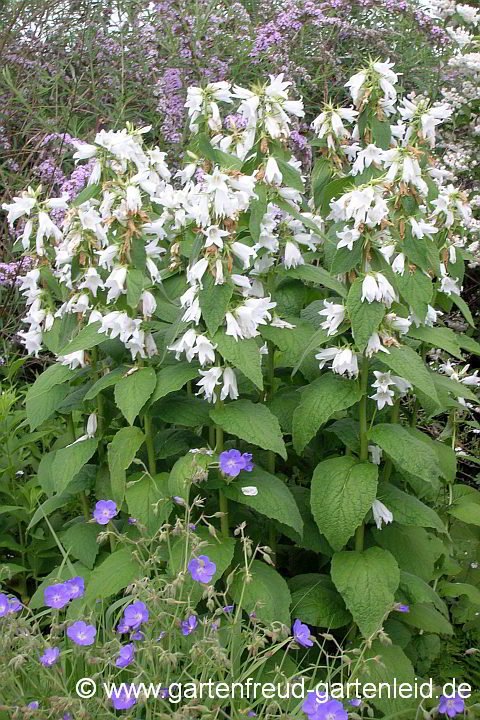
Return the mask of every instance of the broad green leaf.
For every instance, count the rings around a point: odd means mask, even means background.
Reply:
[[[144,275],[140,269],[130,268],[127,274],[127,305],[133,309],[136,309],[140,301],[140,297],[142,293],[146,280]]]
[[[105,341],[106,334],[98,332],[102,324],[98,321],[83,327],[73,339],[57,354],[63,356],[75,352],[89,349],[98,345]]]
[[[394,602],[394,594],[398,588],[400,577],[400,572],[396,561],[392,554],[378,547],[371,547],[362,552],[352,551],[345,551],[334,554],[332,559],[331,574],[334,583],[364,637],[368,638],[382,626],[384,618]]]
[[[348,314],[351,320],[353,337],[359,350],[363,352],[371,335],[378,330],[379,326],[383,319],[385,312],[385,307],[382,303],[375,301],[370,303],[361,301],[363,280],[362,278],[357,278],[352,285],[349,292],[346,305]]]
[[[206,401],[196,397],[177,395],[172,398],[166,397],[155,403],[152,411],[154,415],[165,422],[188,427],[195,427],[204,425],[209,423],[209,411],[211,406]]]
[[[275,476],[256,466],[251,473],[242,473],[239,479],[225,487],[224,492],[227,498],[248,506],[267,517],[278,521],[293,528],[302,536],[303,532],[303,522],[294,498],[286,484]],[[240,489],[247,486],[255,486],[258,490],[258,494],[254,496],[244,495]]]
[[[402,570],[400,572],[400,589],[405,595],[409,605],[413,603],[423,603],[432,604],[444,615],[448,617],[448,608],[433,587],[418,576]]]
[[[380,121],[376,116],[371,119],[372,141],[376,146],[384,150],[388,150],[391,139],[391,134],[390,123],[387,121]]]
[[[178,456],[183,455],[189,450],[198,446],[198,435],[186,429],[166,428],[157,433],[154,438],[154,449],[155,455],[158,460],[168,458],[176,455]]]
[[[226,282],[215,286],[213,276],[207,271],[203,277],[203,289],[199,290],[198,297],[203,319],[207,327],[210,334],[214,335],[219,327],[224,321],[233,292],[233,284]]]
[[[274,204],[288,214],[300,222],[320,237],[324,237],[323,233],[319,226],[312,220],[296,210],[291,204],[282,198],[278,195],[274,200]]]
[[[380,711],[385,714],[384,720],[411,720],[415,717],[418,700],[401,697],[399,690],[401,683],[406,683],[413,689],[417,679],[411,662],[401,648],[395,645],[383,645],[379,640],[375,640],[370,648],[366,650],[363,656],[365,661],[359,664],[358,679],[364,684],[373,682],[378,690],[369,702]],[[382,683],[390,685],[388,691]],[[379,657],[379,663],[372,659]]]
[[[423,392],[436,403],[438,404],[438,398],[433,380],[422,359],[413,349],[403,344],[401,347],[389,347],[389,354],[382,353],[380,360],[391,370],[396,374],[406,379],[415,387]]]
[[[113,497],[119,508],[124,500],[126,477],[126,471],[132,462],[145,439],[143,432],[137,427],[124,427],[117,432],[108,446],[108,462],[110,473],[110,479]]]
[[[62,349],[70,340],[77,328],[77,320],[75,315],[71,314],[66,314],[61,318],[55,318],[54,322],[51,329],[43,334],[43,342],[46,348],[50,350],[54,354],[58,355]]]
[[[282,430],[286,434],[292,434],[293,413],[295,409],[301,401],[301,393],[297,390],[289,390],[288,388],[283,391],[278,391],[274,393],[272,398],[267,402],[267,406],[270,410],[278,419]]]
[[[235,435],[248,442],[259,446],[266,450],[271,450],[277,453],[283,458],[287,459],[287,453],[278,421],[266,406],[247,400],[238,400],[210,411],[210,419],[229,433]]]
[[[438,442],[432,440],[426,436],[428,442],[424,442],[419,439],[405,427],[385,423],[376,425],[369,433],[369,440],[373,443],[379,445],[392,460],[397,467],[421,478],[427,482],[434,482],[440,477],[445,477],[440,461],[436,446]]]
[[[438,393],[445,392],[450,393],[456,397],[463,397],[474,402],[477,400],[476,396],[466,385],[447,376],[434,372],[432,376]]]
[[[285,274],[289,277],[297,278],[308,282],[312,282],[317,285],[328,288],[334,291],[342,297],[347,298],[347,291],[345,286],[335,278],[330,275],[326,270],[318,266],[304,264],[288,270]]]
[[[240,171],[244,162],[236,156],[230,154],[223,151],[219,149],[215,149],[214,152],[217,159],[218,164],[225,168]]]
[[[480,505],[475,503],[461,502],[463,503],[453,505],[447,508],[448,513],[459,520],[469,524],[480,526]]]
[[[210,457],[201,453],[187,453],[186,455],[178,459],[173,466],[168,479],[168,491],[170,497],[180,497],[188,503],[190,487],[194,479],[198,478],[199,473],[205,475],[210,461]]]
[[[99,530],[98,524],[82,523],[77,523],[71,526],[59,536],[65,551],[92,570],[100,547],[97,542],[97,537]]]
[[[402,619],[406,623],[424,631],[445,634],[453,634],[453,628],[446,618],[431,605],[427,604],[414,604],[409,607],[409,612],[404,614]]]
[[[260,226],[263,218],[267,210],[267,188],[264,183],[258,182],[255,187],[255,192],[258,197],[257,199],[253,199],[250,204],[250,211],[249,228],[252,239],[257,243],[260,235]]]
[[[293,329],[268,326],[261,326],[261,336],[270,341],[283,353],[278,357],[278,365],[284,367],[294,367],[293,374],[300,368],[305,373],[312,363],[318,370],[318,362],[314,357],[320,346],[329,340],[326,332],[322,329],[316,330],[310,322],[296,318],[286,318],[290,323],[296,325]]]
[[[292,597],[291,614],[293,619],[298,619],[313,626],[334,629],[344,626],[351,621],[351,615],[347,610],[344,602],[328,575],[311,573],[294,576],[288,583]]]
[[[73,498],[70,492],[63,492],[47,499],[37,509],[33,515],[27,527],[27,531],[29,530],[46,517],[48,517],[58,509],[72,502]]]
[[[354,243],[352,251],[346,247],[336,248],[330,263],[330,271],[333,275],[347,273],[361,263],[363,258],[364,246],[360,239]],[[329,246],[326,247],[326,256],[329,254],[330,250]],[[326,257],[328,263],[330,258]],[[336,238],[336,242],[338,242],[338,238]]]
[[[440,532],[446,532],[445,525],[435,511],[430,507],[422,502],[413,495],[404,492],[390,483],[391,484],[383,484],[378,491],[378,499],[382,501],[393,514],[394,521],[403,525],[416,525],[422,527],[429,527],[434,528]]]
[[[98,566],[94,569],[86,586],[84,599],[86,603],[91,605],[98,599],[104,599],[116,594],[123,590],[135,580],[143,575],[144,571],[142,567],[135,558],[130,548],[123,548],[117,550],[110,555]]]
[[[370,463],[360,463],[354,458],[350,456],[330,458],[318,464],[313,473],[311,489],[311,504],[312,512],[320,531],[326,538],[333,549],[338,550],[344,547],[350,537],[354,534],[356,529],[362,522],[376,496],[378,472],[378,467]]]
[[[334,422],[328,426],[327,431],[332,433],[338,437],[344,445],[358,455],[360,452],[360,431],[359,422],[353,419],[346,417]]]
[[[320,214],[324,216],[328,215],[330,211],[330,202],[341,195],[347,192],[347,188],[351,188],[353,184],[353,180],[352,177],[345,177],[343,178],[337,178],[333,180],[325,186],[322,192],[322,202],[320,210]]]
[[[480,589],[468,583],[459,583],[444,581],[439,581],[438,590],[443,597],[453,597],[457,598],[465,595],[473,604],[480,606]]]
[[[445,550],[444,546],[439,539],[422,528],[413,526],[407,526],[388,525],[379,530],[373,528],[372,533],[377,544],[392,554],[396,559],[400,568],[410,573],[421,577],[426,582],[431,581],[433,575],[435,562]]]
[[[168,492],[168,473],[162,473],[151,478],[143,473],[137,481],[131,480],[125,492],[125,498],[130,515],[146,527],[149,537],[153,536],[161,526],[168,519],[172,506],[171,499]]]
[[[263,388],[263,381],[260,350],[254,338],[237,341],[232,337],[225,334],[224,329],[219,329],[213,338],[213,342],[217,344],[217,349],[224,359],[238,369],[256,385],[261,391]]]
[[[455,305],[459,308],[467,322],[474,328],[476,327],[472,314],[467,304],[463,298],[458,295],[452,293],[450,297]]]
[[[92,198],[97,196],[101,191],[101,183],[95,183],[86,186],[71,202],[72,207],[77,207],[88,200]]]
[[[358,384],[353,380],[346,379],[332,373],[326,373],[306,386],[301,395],[301,400],[293,414],[293,441],[295,450],[299,455],[306,445],[315,435],[321,426],[336,412],[346,409],[357,403],[361,396]]]
[[[402,275],[397,275],[395,279],[399,292],[409,307],[413,309],[418,318],[423,321],[427,312],[427,306],[431,303],[433,295],[433,284],[431,280],[424,272],[417,268],[413,274],[407,267]]]
[[[154,391],[149,400],[150,405],[172,392],[180,390],[185,384],[198,376],[198,368],[194,367],[188,363],[184,362],[179,362],[173,365],[166,366],[160,369],[156,376],[156,385]]]
[[[29,389],[26,396],[26,412],[31,430],[35,429],[48,419],[61,404],[71,389],[68,382],[76,373],[67,367],[59,364],[52,365],[40,375]]]
[[[241,606],[248,614],[255,612],[258,619],[267,625],[275,621],[281,622],[288,626],[290,625],[290,615],[289,610],[291,603],[291,595],[285,580],[275,569],[258,560],[254,560],[251,565],[251,577],[246,579],[243,572],[236,575],[230,588],[230,593],[235,603]]]
[[[93,399],[103,390],[116,384],[129,368],[121,366],[116,368],[99,378],[89,390],[84,397],[84,400],[89,400]]]
[[[457,335],[457,341],[460,347],[475,355],[480,355],[480,344],[472,338],[462,333]]]
[[[332,174],[332,170],[329,162],[324,158],[318,157],[313,168],[311,180],[312,184],[312,189],[314,197],[315,206],[319,206],[322,201],[322,196],[321,194],[324,188],[331,178]]]
[[[303,193],[305,190],[304,184],[302,180],[300,172],[295,168],[290,165],[286,162],[282,160],[277,157],[276,160],[279,169],[282,175],[283,184],[296,190]]]
[[[141,368],[130,374],[121,378],[115,385],[115,401],[118,407],[131,426],[133,424],[140,411],[155,390],[157,379],[154,369],[150,367]]]
[[[408,332],[409,337],[425,342],[434,347],[443,349],[455,357],[462,359],[461,349],[457,341],[457,334],[448,328],[436,327],[431,328],[426,326],[417,328],[411,326]]]
[[[66,489],[74,477],[81,469],[92,457],[96,451],[98,446],[98,440],[94,438],[88,438],[57,451],[52,466],[52,474],[54,481],[56,493],[61,493]]]

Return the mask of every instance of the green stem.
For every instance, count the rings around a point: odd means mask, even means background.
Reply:
[[[275,389],[275,346],[271,341],[267,341],[268,354],[267,359],[267,392],[265,398],[266,402],[273,397]],[[270,522],[268,528],[269,545],[273,553],[273,561],[275,564],[275,559],[277,540],[277,535],[275,523]],[[268,451],[267,458],[267,468],[269,473],[273,475],[275,474],[276,457],[274,451]]]
[[[102,392],[98,392],[96,397],[97,411],[97,429],[96,434],[99,440],[98,449],[99,465],[103,465],[104,455],[104,446],[102,441],[104,422],[104,400]],[[97,379],[100,379],[101,373],[97,371],[97,362],[98,358],[97,353],[97,348],[95,347],[91,349],[92,365],[92,369]]]
[[[79,492],[79,498],[85,520],[86,521],[90,520],[90,515],[87,497],[85,491],[83,490]],[[73,413],[70,413],[67,417],[67,425],[71,438],[72,443],[76,441],[75,425],[74,427]]]
[[[360,376],[360,388],[362,395],[359,405],[360,437],[360,462],[368,462],[368,433],[367,410],[368,380],[368,358],[364,355],[361,361]],[[355,551],[363,551],[364,541],[364,522],[357,529],[355,535]]]
[[[150,414],[147,409],[144,416],[144,429],[146,440],[147,451],[149,472],[152,477],[156,474],[156,463],[153,439],[153,434],[152,419]]]
[[[223,537],[227,538],[229,534],[228,507],[228,500],[221,488],[219,491],[219,504],[220,510],[223,514],[220,519],[221,531]],[[222,429],[219,425],[215,426],[216,444],[215,451],[218,455],[223,451],[224,441],[223,427]],[[217,408],[221,402],[217,399]]]
[[[400,397],[395,402],[392,408],[391,417],[391,424],[398,424],[400,417]],[[387,458],[384,465],[383,474],[383,479],[386,483],[389,481],[393,467],[391,458]]]

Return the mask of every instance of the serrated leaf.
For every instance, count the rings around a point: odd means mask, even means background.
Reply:
[[[87,350],[100,344],[106,340],[106,335],[98,332],[102,324],[98,321],[83,327],[73,339],[57,354],[62,356],[83,350]]]
[[[369,702],[384,714],[384,720],[406,720],[415,717],[418,700],[405,698],[397,689],[402,687],[401,683],[408,683],[407,687],[413,688],[417,679],[411,662],[401,648],[395,645],[386,645],[375,639],[370,649],[366,649],[364,654],[365,662],[360,664],[358,678],[363,684],[374,683],[375,687],[382,690],[377,691]],[[379,657],[379,663],[371,659]]]
[[[285,274],[289,277],[297,278],[308,282],[312,282],[316,285],[328,288],[332,290],[342,297],[347,297],[347,289],[342,283],[332,276],[322,267],[305,264],[288,270]]]
[[[352,251],[345,247],[337,248],[334,252],[333,257],[331,260],[330,270],[333,275],[347,273],[358,265],[359,265],[363,257],[364,247],[360,239],[354,243]]]
[[[26,396],[26,411],[27,417],[31,430],[34,430],[50,417],[61,404],[70,390],[68,382],[76,373],[67,367],[59,364],[54,364],[37,377],[34,383],[30,387]]]
[[[347,542],[364,519],[376,496],[377,489],[378,467],[370,463],[359,463],[357,459],[350,456],[330,458],[318,464],[313,473],[311,488],[311,509],[320,531],[326,538],[333,549],[338,550],[344,547]]]
[[[235,603],[241,606],[249,614],[255,611],[257,619],[268,625],[275,621],[290,625],[290,615],[291,595],[286,582],[280,574],[273,568],[255,559],[250,566],[252,581],[246,584],[242,573],[236,575],[230,588],[230,593]]]
[[[93,568],[100,547],[97,542],[97,537],[99,530],[98,525],[87,523],[75,523],[59,536],[65,551],[91,569]]]
[[[405,595],[409,604],[416,603],[425,603],[432,604],[444,615],[448,617],[448,608],[434,589],[424,580],[418,576],[402,570],[400,572],[400,589]]]
[[[336,587],[364,637],[368,638],[380,628],[386,614],[394,602],[394,595],[399,585],[400,573],[396,560],[389,552],[377,547],[371,547],[362,552],[352,551],[345,551],[333,554],[331,570],[332,579]]]
[[[293,413],[295,409],[301,401],[301,393],[297,390],[292,391],[287,388],[282,391],[278,391],[273,394],[272,399],[267,402],[267,406],[279,421],[282,431],[286,434],[292,434]]]
[[[431,605],[427,604],[417,604],[409,606],[409,612],[404,614],[403,621],[406,623],[424,631],[445,634],[453,634],[453,629],[449,621]]]
[[[125,494],[125,498],[130,515],[147,528],[148,537],[152,537],[167,520],[172,508],[172,504],[168,491],[168,473],[162,473],[152,478],[144,474],[137,480],[132,482],[126,489]]]
[[[87,438],[68,447],[63,448],[57,451],[52,466],[52,473],[54,480],[56,493],[61,493],[65,490],[74,477],[95,453],[98,446],[98,440],[94,438]]]
[[[404,470],[416,476],[420,477],[427,482],[434,482],[440,477],[445,477],[435,445],[436,441],[431,440],[426,436],[426,443],[419,439],[405,427],[385,423],[376,425],[369,433],[369,440],[373,443],[379,445],[400,470]]]
[[[285,185],[292,188],[302,193],[305,191],[304,183],[303,183],[300,172],[295,168],[284,161],[277,157],[276,160],[279,169],[282,175],[282,180]]]
[[[467,304],[463,299],[463,298],[456,294],[452,293],[450,297],[454,304],[458,307],[469,324],[475,329],[475,322],[473,318],[472,314]]]
[[[140,297],[142,293],[146,279],[141,270],[133,268],[129,268],[127,275],[127,303],[130,308],[136,309],[140,301]]]
[[[220,166],[229,169],[240,171],[244,162],[236,156],[230,154],[223,151],[219,149],[215,149],[214,151],[216,158],[216,160]]]
[[[293,414],[293,440],[295,451],[300,454],[307,443],[311,440],[322,425],[336,412],[347,409],[356,403],[362,396],[357,382],[339,376],[332,373],[326,373],[309,384],[302,393],[300,402]]]
[[[98,599],[104,599],[113,595],[124,589],[136,579],[142,576],[142,568],[138,561],[134,556],[130,548],[122,548],[109,555],[101,564],[94,569],[86,586],[84,599],[87,604],[92,604]]]
[[[116,404],[130,425],[132,425],[140,411],[154,391],[157,381],[156,375],[153,368],[149,367],[147,368],[140,368],[131,374],[121,378],[115,385],[115,391],[114,395]]]
[[[315,205],[317,207],[322,203],[322,194],[323,189],[332,177],[332,170],[330,164],[326,159],[319,157],[316,161],[313,169],[311,179]]]
[[[432,373],[433,379],[438,393],[445,392],[450,393],[456,397],[463,397],[474,402],[477,400],[476,396],[466,385],[447,376],[439,373]]]
[[[405,345],[398,347],[389,347],[389,354],[382,353],[380,360],[396,374],[406,379],[415,387],[423,392],[437,404],[439,404],[438,398],[433,380],[422,359],[413,349]]]
[[[185,384],[198,376],[198,368],[194,367],[188,363],[184,362],[179,362],[173,365],[167,366],[160,369],[156,376],[156,385],[154,391],[149,400],[150,405],[172,392],[180,390]]]
[[[233,285],[227,282],[220,285],[215,285],[214,280],[210,273],[206,273],[203,278],[203,289],[199,290],[198,297],[203,319],[211,335],[215,334],[219,327],[224,321],[233,292]]]
[[[224,329],[219,329],[213,339],[213,343],[217,343],[217,349],[224,359],[242,372],[248,378],[261,390],[263,389],[263,381],[260,350],[254,338],[245,339],[236,341],[233,337],[226,335]]]
[[[435,562],[445,550],[443,545],[439,539],[422,528],[413,526],[388,525],[379,530],[375,528],[372,532],[374,538],[378,545],[387,550],[395,557],[400,568],[405,571],[419,576],[428,583],[432,578]]]
[[[132,462],[145,439],[143,432],[138,427],[124,427],[117,432],[108,446],[108,462],[110,473],[110,479],[113,496],[113,498],[119,507],[124,500],[126,477],[126,471]]]
[[[292,597],[291,613],[293,618],[297,618],[304,622],[317,627],[324,627],[330,629],[334,629],[344,626],[351,621],[351,615],[347,610],[342,598],[328,575],[310,573],[295,576],[288,582]]]
[[[433,295],[433,284],[430,278],[417,268],[413,274],[407,268],[402,275],[396,275],[395,279],[399,292],[409,307],[411,307],[417,316],[422,320],[426,317],[427,307],[431,302]]]
[[[328,215],[330,211],[330,202],[334,199],[343,194],[353,184],[352,177],[346,177],[342,178],[337,178],[333,180],[325,186],[322,192],[320,214],[324,216]]]
[[[445,350],[458,359],[462,359],[461,349],[456,339],[457,335],[451,329],[438,327],[439,328],[423,327],[416,328],[412,325],[408,332],[408,336],[429,344],[436,348],[440,348]]]
[[[188,453],[177,460],[170,471],[168,481],[168,492],[170,497],[179,497],[188,502],[190,489],[192,483],[195,475],[199,470],[206,471],[210,460],[210,456],[199,453]]]
[[[71,204],[72,207],[77,207],[84,203],[92,198],[96,197],[100,192],[102,187],[100,183],[95,183],[86,186],[72,201]]]
[[[294,529],[301,537],[303,533],[303,522],[295,500],[288,487],[284,482],[273,475],[258,467],[254,467],[253,471],[249,473],[242,473],[239,479],[226,486],[223,491],[229,499],[252,508],[261,514],[271,519],[276,520]],[[258,490],[258,494],[254,496],[244,495],[240,489],[247,486],[255,486]]]
[[[352,285],[349,292],[346,305],[348,315],[351,321],[353,337],[359,350],[363,352],[367,346],[370,336],[377,331],[383,319],[385,312],[385,307],[382,303],[375,301],[370,303],[361,301],[362,293],[363,279],[357,278]]]
[[[247,400],[238,400],[220,408],[216,408],[210,411],[210,418],[227,432],[239,437],[247,442],[257,445],[266,450],[271,450],[279,454],[282,458],[287,459],[287,453],[278,421],[266,406]]]
[[[453,505],[447,508],[448,513],[459,520],[468,524],[472,524],[480,527],[480,505],[474,503],[462,502],[462,503]]]
[[[434,528],[440,532],[447,532],[444,524],[436,512],[430,507],[418,499],[413,495],[404,492],[392,484],[383,484],[378,491],[378,497],[388,508],[392,512],[394,521],[403,525],[416,525],[422,527],[429,527]]]
[[[438,588],[439,593],[445,597],[453,597],[457,598],[465,595],[473,604],[480,606],[480,590],[473,585],[466,583],[459,583],[444,581],[440,581]]]
[[[103,390],[117,383],[120,378],[124,375],[127,370],[123,365],[112,370],[98,379],[88,391],[84,397],[84,401],[93,399]]]
[[[178,395],[171,398],[164,398],[157,402],[152,409],[154,416],[159,418],[165,422],[188,427],[195,427],[208,424],[210,407],[209,403],[201,399],[196,397]]]
[[[388,151],[391,138],[391,129],[388,121],[380,121],[376,116],[371,119],[372,141],[377,147]]]
[[[255,192],[258,197],[250,202],[250,211],[249,228],[252,239],[257,243],[260,235],[260,226],[263,218],[267,210],[267,189],[265,184],[258,182],[255,187]]]

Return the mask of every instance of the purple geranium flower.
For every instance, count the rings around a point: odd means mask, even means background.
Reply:
[[[216,564],[205,555],[200,555],[200,556],[189,561],[188,565],[188,569],[190,572],[193,580],[203,583],[207,583],[211,582],[212,578],[216,571]]]
[[[84,596],[84,579],[78,575],[77,577],[73,578],[65,583],[65,585],[70,594],[70,599],[80,598]]]
[[[404,604],[398,604],[395,609],[400,612],[404,613],[408,613],[409,611],[409,606]]]
[[[64,583],[48,586],[44,592],[44,604],[49,607],[60,609],[67,605],[71,597],[69,588]]]
[[[241,454],[238,450],[234,449],[222,452],[220,455],[220,470],[224,473],[232,477],[237,477],[242,470],[252,471],[253,467],[251,462],[252,458],[252,455],[248,453]]]
[[[148,621],[148,610],[145,604],[140,601],[138,601],[125,608],[124,615],[124,622],[126,626],[131,629],[137,629],[141,623]]]
[[[60,652],[59,648],[46,648],[43,654],[40,659],[41,663],[45,666],[51,666],[55,664],[60,656]]]
[[[131,643],[124,646],[120,649],[120,653],[116,660],[116,667],[126,667],[133,661],[135,653],[135,644]]]
[[[129,517],[128,520],[128,524],[133,525],[137,523],[137,519],[133,517]]]
[[[361,704],[362,700],[359,698],[354,698],[350,700],[349,701],[350,705],[351,705],[354,707],[359,707]]]
[[[310,631],[307,625],[302,623],[297,619],[293,625],[293,635],[296,642],[304,647],[313,647],[313,641],[311,640]]]
[[[111,500],[101,500],[96,503],[95,509],[93,512],[93,516],[97,523],[102,525],[106,525],[111,519],[117,515],[117,507],[115,502]]]
[[[340,701],[333,699],[327,701],[324,705],[320,705],[314,720],[348,720],[348,714]]]
[[[1,592],[0,597],[0,617],[7,615],[9,608],[9,601],[7,595]]]
[[[228,614],[232,612],[234,608],[234,605],[228,605],[224,607],[223,610],[226,614]]]
[[[96,628],[92,625],[88,625],[83,621],[77,621],[67,629],[67,635],[76,645],[93,645],[96,634]]]
[[[197,619],[195,615],[190,615],[187,621],[183,621],[181,625],[182,627],[183,636],[187,636],[195,630],[197,626]]]
[[[317,715],[318,711],[326,705],[327,701],[327,695],[324,693],[318,693],[314,690],[307,692],[307,697],[304,702],[302,708],[304,712],[308,715],[311,720],[317,720]]]
[[[440,698],[439,709],[438,707],[439,712],[445,714],[450,718],[454,718],[458,713],[462,713],[464,710],[464,700],[456,695],[450,699],[445,696],[443,694]]]
[[[28,702],[27,708],[33,710],[37,710],[39,707],[39,702],[37,701],[33,701],[29,703]]]
[[[136,641],[142,641],[145,639],[145,635],[142,631],[138,630],[133,633],[132,632],[131,639],[132,639]]]
[[[125,623],[125,619],[121,618],[116,628],[116,630],[119,634],[123,634],[129,631],[129,626]]]
[[[111,698],[114,709],[119,710],[123,710],[131,708],[132,706],[136,704],[136,699],[134,694],[135,690],[135,685],[131,684],[127,689],[125,686],[121,687],[120,691],[116,693],[112,693],[112,697]]]
[[[22,609],[22,605],[18,599],[19,598],[13,597],[9,599],[8,611],[9,615],[11,613],[18,612]]]

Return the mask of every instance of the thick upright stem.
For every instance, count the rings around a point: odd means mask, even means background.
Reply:
[[[220,520],[221,530],[223,536],[228,538],[229,534],[228,507],[228,501],[222,489],[219,489],[219,504],[220,510],[223,514]],[[216,436],[216,453],[219,454],[223,451],[223,445],[224,441],[223,430],[220,426],[216,426],[215,430]]]
[[[156,463],[153,438],[153,433],[152,418],[147,408],[144,417],[144,430],[146,438],[146,442],[148,462],[149,472],[152,477],[156,474]]]
[[[392,408],[391,417],[391,424],[398,424],[400,416],[400,397],[395,402]],[[387,458],[384,465],[383,474],[383,480],[388,483],[393,468],[392,461],[390,458]]]
[[[82,509],[83,514],[86,521],[90,520],[90,515],[87,497],[85,491],[81,490],[78,495]],[[71,438],[72,443],[76,441],[76,436],[73,418],[73,413],[70,413],[67,417],[67,425]]]
[[[265,402],[269,400],[273,397],[275,388],[274,386],[275,360],[275,346],[271,341],[267,341],[268,354],[267,359],[267,390],[265,398]],[[276,542],[277,536],[275,524],[271,522],[269,525],[269,544],[275,556],[276,550]],[[272,451],[268,451],[267,460],[267,468],[269,473],[273,475],[275,474],[275,466],[276,462],[275,453]]]
[[[98,392],[96,397],[97,411],[97,429],[96,434],[99,439],[98,451],[99,463],[102,466],[104,457],[104,448],[102,440],[104,425],[104,400],[102,392]],[[92,368],[97,380],[101,377],[100,372],[97,372],[97,348],[95,347],[91,349],[92,364]]]
[[[367,410],[368,380],[368,359],[364,355],[361,361],[360,378],[360,387],[362,395],[359,405],[360,437],[360,458],[361,462],[368,462],[368,433]],[[355,536],[355,551],[363,551],[364,539],[364,524],[362,523],[357,529]]]

